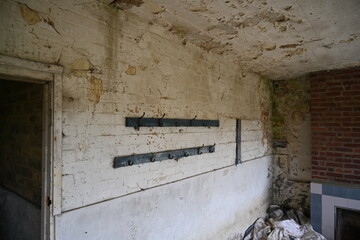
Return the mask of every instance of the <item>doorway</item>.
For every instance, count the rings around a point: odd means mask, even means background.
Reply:
[[[0,121],[0,238],[5,240],[10,239],[46,239],[46,227],[49,216],[48,206],[46,200],[49,192],[48,185],[49,173],[48,169],[49,161],[47,141],[49,132],[48,125],[49,114],[48,105],[48,83],[39,81],[25,82],[4,79],[0,79],[0,110],[1,114]]]

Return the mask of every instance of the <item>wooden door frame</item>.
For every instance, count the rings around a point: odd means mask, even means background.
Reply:
[[[44,83],[44,98],[43,147],[43,157],[42,196],[41,211],[42,227],[41,232],[42,240],[55,240],[55,224],[54,217],[61,213],[61,153],[62,131],[62,77],[63,67],[56,65],[43,63],[0,55],[0,79],[12,80],[25,82]]]

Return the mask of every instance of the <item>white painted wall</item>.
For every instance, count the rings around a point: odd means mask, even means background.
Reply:
[[[238,237],[257,217],[263,216],[269,201],[269,189],[271,185],[271,161],[269,149],[267,88],[265,82],[257,75],[245,72],[233,61],[220,55],[210,53],[190,44],[183,45],[181,38],[154,22],[149,22],[134,14],[113,9],[103,2],[84,4],[67,1],[49,3],[45,1],[27,1],[26,5],[8,1],[0,3],[1,28],[0,41],[0,54],[48,63],[56,63],[64,66],[63,85],[62,190],[61,213],[55,217],[56,239],[222,239]],[[190,157],[174,161],[166,161],[113,169],[112,163],[115,156],[153,152],[206,145],[216,143],[216,153]],[[160,117],[165,113],[167,118],[193,118],[196,114],[198,119],[220,119],[220,128],[142,128],[138,131],[124,126],[126,116],[141,116],[144,111],[147,117]],[[235,118],[244,119],[243,132],[243,163],[235,167]]]
[[[269,180],[267,168],[271,167],[271,159],[267,157],[252,161],[246,162],[238,166],[234,166],[193,177],[170,184],[101,203],[62,214],[57,219],[57,239],[150,239],[154,240],[165,239],[228,239],[243,233],[249,224],[264,213],[269,202],[268,196]]]

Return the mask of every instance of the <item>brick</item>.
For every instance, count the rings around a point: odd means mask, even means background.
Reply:
[[[339,173],[328,172],[327,171],[326,176],[331,177],[343,178],[344,175]]]
[[[343,167],[343,164],[341,163],[327,162],[326,165],[327,166],[339,167]]]
[[[360,143],[355,143],[349,144],[351,143],[346,143],[345,142],[344,147],[355,148],[360,148]],[[351,152],[351,151],[349,148],[347,151]]]
[[[328,146],[344,146],[344,144],[340,142],[328,142],[326,143],[322,142],[322,144],[324,144]]]
[[[352,175],[344,174],[344,178],[346,179],[355,180],[360,180],[360,175]]]
[[[344,173],[349,174],[353,173],[353,170],[349,169],[337,168],[334,170],[336,173]]]
[[[352,79],[360,80],[360,74],[353,74],[352,77]],[[356,83],[357,82],[353,83],[356,84]]]
[[[346,138],[338,137],[334,139],[336,140],[334,141],[339,142],[348,143],[353,141],[353,139],[351,138]]]
[[[333,150],[339,152],[351,152],[352,151],[351,148],[344,148],[336,147],[328,150]]]
[[[314,166],[311,168],[314,170],[318,170],[325,171],[326,169],[326,167]]]
[[[344,91],[343,94],[345,96],[359,96],[360,94],[360,90],[351,90],[349,91]]]
[[[329,151],[324,154],[327,156],[332,156],[336,157],[343,156],[343,153],[339,152],[329,152]]]
[[[351,183],[354,181],[342,178],[335,178],[335,180],[334,178],[335,182],[347,183]]]
[[[346,163],[348,164],[344,164],[344,168],[349,168],[360,169],[360,165],[354,164],[350,164]]]
[[[343,112],[343,114],[342,112],[343,116],[360,116],[360,112]]]
[[[360,185],[360,181],[358,180],[352,180],[351,183]]]
[[[323,147],[317,146],[319,147],[313,146],[312,148],[313,152],[311,152],[315,155],[316,155],[319,153],[316,151],[327,150],[327,147]]]
[[[321,135],[329,137],[330,136],[337,136],[337,134],[333,132],[329,132],[325,131],[322,133],[321,134]]]

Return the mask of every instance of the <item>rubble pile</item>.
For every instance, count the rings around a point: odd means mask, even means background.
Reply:
[[[323,236],[315,231],[310,223],[309,219],[300,211],[291,209],[286,211],[277,205],[270,205],[268,212],[266,217],[257,219],[245,232],[244,235],[243,240],[327,240]]]

